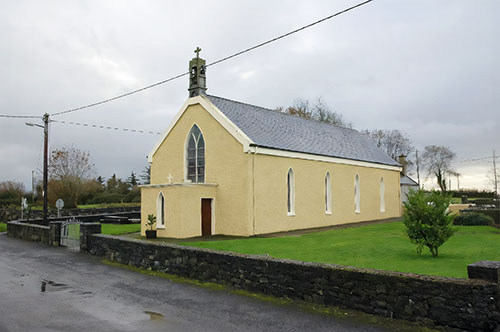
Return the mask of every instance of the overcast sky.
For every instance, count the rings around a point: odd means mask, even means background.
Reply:
[[[500,0],[441,0],[376,0],[364,6],[277,42],[209,68],[207,72],[208,93],[269,108],[290,104],[298,97],[315,101],[319,96],[334,110],[340,113],[358,129],[398,129],[407,134],[418,149],[431,144],[448,146],[457,153],[457,161],[491,156],[493,148],[500,154],[500,19]],[[201,57],[211,62],[356,4],[358,1],[188,1],[16,1],[0,1],[0,114],[39,115],[66,110],[118,95],[185,72],[197,46],[202,48]],[[89,151],[100,175],[108,179],[113,173],[125,178],[133,171],[141,173],[147,164],[146,156],[161,136],[52,123],[50,130],[50,148],[70,146]],[[54,120],[163,132],[188,96],[188,78],[184,77],[139,94],[85,110],[55,117]],[[25,120],[0,118],[0,181],[13,180],[22,182],[30,189],[32,169],[41,179],[43,134],[41,128],[25,126]],[[456,162],[453,167],[462,174],[460,187],[491,188],[486,176],[491,167],[491,158],[474,162]]]

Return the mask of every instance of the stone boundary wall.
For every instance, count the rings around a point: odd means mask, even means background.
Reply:
[[[15,221],[7,223],[7,236],[23,240],[28,240],[34,242],[40,242],[44,243],[49,244],[49,226],[44,226],[40,225],[23,223]]]
[[[102,219],[104,219],[111,216],[124,217],[131,219],[140,219],[140,211],[134,211],[132,212],[120,212],[104,214],[82,215],[68,216],[59,218],[55,217],[48,218],[48,222],[61,221],[66,221],[74,217],[76,219],[84,223],[89,223],[98,222]],[[43,225],[43,219],[35,219],[27,220],[24,219],[20,220],[13,220],[13,221],[32,224]],[[115,222],[108,221],[110,222],[102,222],[105,223],[120,223],[113,221]],[[127,223],[131,223],[129,219]],[[125,222],[121,222],[122,224]]]
[[[80,217],[88,215],[106,215],[112,213],[124,213],[128,212],[135,213],[140,213],[140,206],[135,206],[131,207],[124,207],[106,208],[84,209],[61,209],[61,217]],[[21,211],[16,209],[12,209],[0,208],[0,221],[3,222],[18,220],[21,218]],[[43,212],[42,210],[31,210],[29,217],[31,221],[42,218]],[[57,218],[57,209],[50,209],[48,212],[48,218]]]
[[[496,282],[477,279],[459,279],[409,274],[316,263],[271,258],[266,256],[248,255],[138,240],[98,234],[87,234],[80,250],[120,263],[174,274],[198,280],[228,285],[235,288],[281,297],[327,305],[338,305],[382,316],[421,322],[428,325],[443,325],[471,331],[493,331],[500,328],[500,291],[498,281],[499,267],[496,271],[497,276]]]

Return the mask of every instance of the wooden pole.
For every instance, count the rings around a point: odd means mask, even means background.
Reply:
[[[44,125],[44,154],[43,175],[43,224],[48,225],[48,138],[49,114],[45,113],[43,117]]]

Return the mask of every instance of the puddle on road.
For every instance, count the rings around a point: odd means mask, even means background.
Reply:
[[[77,289],[76,289],[70,285],[62,283],[55,282],[51,280],[43,279],[41,282],[41,292],[50,292],[67,291],[70,293],[74,294],[81,295],[86,298],[92,297],[94,293],[92,291],[88,291]]]
[[[161,314],[156,312],[148,311],[144,311],[144,313],[150,316],[150,320],[162,320],[164,319],[164,315]]]

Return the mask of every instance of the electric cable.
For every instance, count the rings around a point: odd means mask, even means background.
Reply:
[[[206,67],[212,66],[228,60],[266,45],[301,31],[328,20],[364,5],[374,0],[368,0],[340,11],[289,32],[246,49],[235,53],[213,62],[206,65]],[[172,81],[187,75],[190,73],[188,72],[183,73],[161,81],[114,97],[75,108],[62,111],[51,114],[51,117],[74,112],[89,108],[113,101],[122,98],[147,90],[152,88]]]
[[[67,121],[51,120],[51,122],[80,126],[93,128],[111,130],[130,132],[138,133],[151,134],[161,135],[161,133],[160,132],[156,132],[144,130],[126,128],[122,128],[111,126],[102,125],[94,124],[81,123],[79,122]]]

